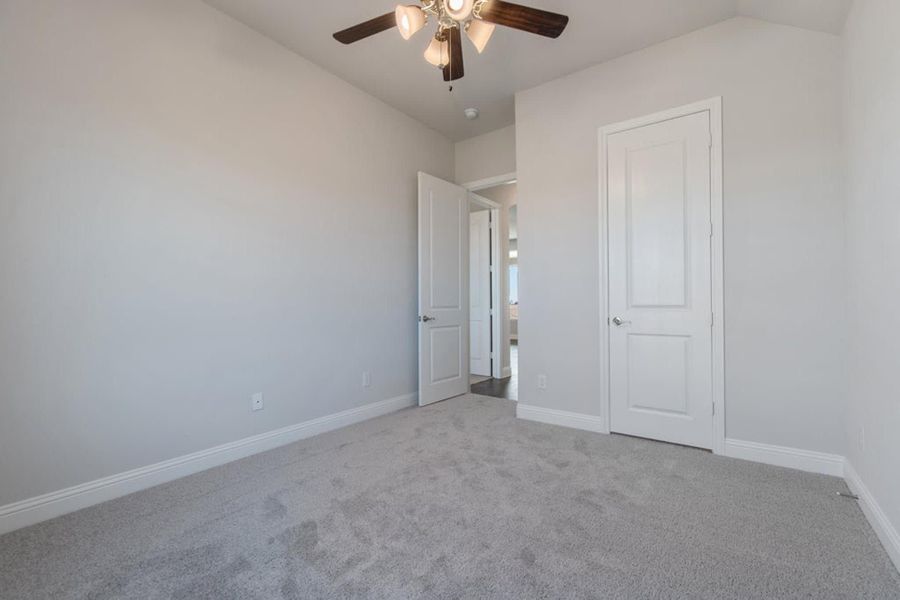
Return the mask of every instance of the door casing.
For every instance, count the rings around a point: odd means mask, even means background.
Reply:
[[[491,308],[492,312],[491,325],[491,350],[492,356],[491,377],[498,379],[503,378],[502,369],[502,326],[503,312],[500,283],[502,275],[500,271],[502,263],[500,252],[500,204],[470,191],[469,196],[471,202],[489,209],[491,216],[490,228],[491,236],[491,246],[490,250],[492,267],[491,280]]]
[[[600,348],[600,368],[602,379],[600,406],[604,433],[610,433],[610,363],[608,250],[608,201],[607,138],[613,134],[703,112],[709,112],[711,140],[710,161],[710,185],[712,230],[711,247],[711,275],[713,318],[712,331],[712,395],[714,405],[712,451],[716,454],[725,454],[725,424],[726,404],[724,374],[724,260],[722,101],[722,97],[716,97],[634,119],[601,127],[598,132],[599,154],[599,216]]]
[[[493,271],[494,254],[492,250],[493,210],[485,210],[473,211],[471,207],[476,204],[474,198],[470,198],[470,258],[469,264],[470,296],[470,375],[492,377],[494,307],[496,300],[492,288],[496,277]],[[487,285],[480,277],[487,277]]]

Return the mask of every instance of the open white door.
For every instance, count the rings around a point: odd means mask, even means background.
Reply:
[[[490,377],[492,373],[491,368],[491,268],[490,210],[485,209],[470,213],[470,266],[469,270],[470,294],[470,374]]]
[[[469,290],[468,271],[469,249],[469,208],[467,191],[462,187],[420,172],[418,193],[419,231],[419,404],[424,405],[467,393],[469,388]]]

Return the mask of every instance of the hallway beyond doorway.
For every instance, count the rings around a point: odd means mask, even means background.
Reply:
[[[510,364],[511,376],[506,378],[500,379],[488,378],[471,385],[470,390],[474,394],[514,400],[518,400],[518,346],[517,341],[512,341],[510,347]]]

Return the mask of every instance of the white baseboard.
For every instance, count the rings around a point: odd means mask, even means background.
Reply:
[[[5,533],[170,481],[290,443],[396,411],[417,404],[417,394],[412,393],[314,419],[172,459],[103,478],[0,507],[0,534]]]
[[[900,572],[900,534],[895,526],[890,521],[874,497],[865,485],[848,459],[844,466],[844,478],[849,487],[859,498],[859,505],[865,516],[878,537],[895,566]]]
[[[843,456],[793,448],[731,439],[725,439],[725,456],[816,473],[830,475],[839,477],[843,476],[844,458]]]
[[[725,456],[811,472],[841,477],[844,473],[844,464],[845,460],[843,456],[793,448],[731,439],[725,439]],[[597,416],[519,404],[517,408],[517,418],[601,433],[609,433],[601,418]]]
[[[601,418],[597,416],[527,405],[519,403],[516,408],[516,416],[521,419],[601,433],[609,433]]]

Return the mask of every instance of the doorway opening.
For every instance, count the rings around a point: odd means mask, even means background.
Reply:
[[[471,253],[470,282],[472,330],[470,336],[472,364],[471,393],[514,400],[518,398],[518,246],[516,193],[518,189],[513,175],[506,178],[492,181],[479,186],[467,186],[471,190],[473,227],[470,231]],[[484,326],[479,329],[476,314],[483,301],[475,296],[480,290],[478,278],[484,283],[483,261],[478,263],[480,252],[475,246],[480,235],[475,228],[483,228],[484,217],[477,216],[485,211],[485,207],[490,207],[492,229],[492,258],[490,266],[491,286],[492,351],[490,375],[484,375],[487,371],[482,364],[479,369],[476,358],[481,352],[474,347],[477,343],[486,348],[485,341],[479,342],[479,335],[483,336]]]
[[[514,204],[515,187],[504,187],[507,203],[487,198],[494,193],[490,188],[516,182],[514,174],[463,187],[420,171],[418,175],[418,389],[418,404],[423,406],[471,392],[471,373],[490,378],[476,384],[483,385],[511,379],[512,371],[509,361],[509,321],[508,286],[509,258],[508,207]],[[515,393],[507,381],[502,392],[507,398]],[[485,195],[474,194],[472,190],[484,190]],[[470,233],[476,248],[470,247]],[[479,344],[473,353],[472,343]]]
[[[496,202],[470,193],[469,200],[469,381],[472,385],[494,378],[495,368],[499,367],[500,351],[496,343],[500,337],[498,301],[500,297],[499,272],[499,236],[500,206]]]

